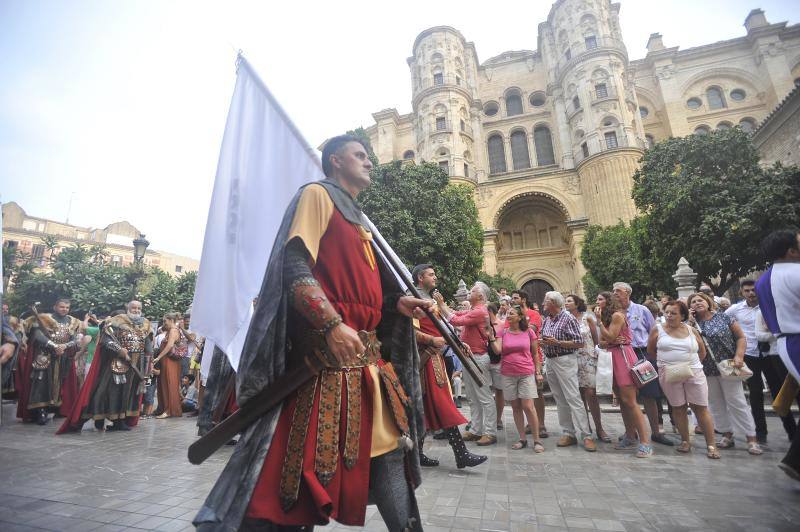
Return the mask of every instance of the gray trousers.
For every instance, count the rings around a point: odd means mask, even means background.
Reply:
[[[404,449],[400,448],[393,451],[371,459],[370,466],[370,481],[368,497],[368,504],[375,504],[389,531],[408,532],[421,532],[423,529],[413,489],[406,479],[404,459]],[[304,532],[313,531],[314,526],[291,526],[277,525],[264,520],[245,518],[239,530],[250,532]]]
[[[580,440],[592,436],[585,407],[582,401],[578,385],[577,362],[577,354],[569,354],[558,357],[547,359],[547,379],[557,406],[560,427],[565,434],[576,437]]]
[[[482,355],[473,355],[473,359],[480,370],[486,384],[482,387],[478,387],[467,371],[463,372],[467,396],[470,402],[470,414],[471,432],[478,435],[496,436],[497,413],[495,401],[491,387],[492,379],[490,369],[490,358],[488,354]]]

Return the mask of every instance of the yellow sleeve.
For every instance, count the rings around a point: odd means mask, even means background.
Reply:
[[[320,241],[327,229],[334,207],[333,202],[326,190],[321,185],[313,184],[305,188],[299,200],[292,225],[288,233],[287,243],[297,236],[302,240],[311,257],[312,265],[316,262],[318,254]]]

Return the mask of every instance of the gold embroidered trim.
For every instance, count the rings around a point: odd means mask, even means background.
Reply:
[[[382,379],[390,407],[395,423],[402,434],[409,434],[409,425],[405,407],[409,405],[409,400],[391,364],[392,363],[388,363],[381,366],[379,372]]]
[[[320,395],[315,458],[315,473],[321,484],[325,487],[330,481],[337,470],[339,451],[339,432],[341,416],[341,392],[342,388],[341,371],[333,370],[323,370],[320,379]]]
[[[436,383],[440,388],[444,387],[447,381],[446,370],[443,358],[441,354],[437,352],[431,356],[430,360],[433,367]]]
[[[358,459],[361,422],[361,379],[364,371],[360,369],[353,370],[345,371],[345,375],[347,387],[347,408],[346,417],[347,428],[343,456],[344,466],[349,470],[354,467]]]
[[[287,446],[287,450],[282,472],[280,486],[280,504],[284,512],[288,512],[294,505],[298,499],[300,483],[302,475],[304,448],[318,377],[315,376],[298,390],[296,405],[293,415]]]

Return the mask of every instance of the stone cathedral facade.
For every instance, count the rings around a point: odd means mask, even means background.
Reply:
[[[632,176],[645,149],[659,140],[738,125],[752,131],[800,81],[800,25],[770,24],[761,10],[755,9],[745,18],[745,36],[685,50],[665,45],[660,34],[651,34],[644,59],[629,59],[619,21],[620,4],[603,0],[557,0],[544,23],[539,24],[537,50],[508,51],[480,63],[475,45],[453,27],[441,26],[424,30],[414,41],[408,63],[413,91],[412,113],[401,115],[392,108],[373,113],[375,124],[366,129],[379,161],[402,160],[436,162],[450,174],[452,182],[472,186],[484,231],[484,271],[503,271],[539,301],[545,289],[582,293],[580,253],[587,226],[631,219],[637,213],[631,198]]]

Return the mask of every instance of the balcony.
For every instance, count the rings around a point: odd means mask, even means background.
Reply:
[[[430,126],[430,134],[432,135],[440,133],[451,133],[453,130],[451,121],[447,120],[438,121],[434,124]]]
[[[596,86],[595,89],[591,91],[592,100],[592,104],[617,98],[617,91],[615,87],[606,87],[605,90],[598,90]]]
[[[556,79],[560,78],[567,70],[583,59],[586,54],[599,51],[613,51],[620,52],[627,61],[627,52],[623,41],[610,37],[596,37],[595,40],[589,43],[581,43],[574,45],[569,48],[570,53],[567,57],[562,50],[558,53],[560,58],[555,69]]]
[[[464,88],[466,91],[467,87],[466,80],[458,76],[452,75],[435,75],[432,77],[426,77],[414,86],[415,91],[420,91],[435,87],[455,86]]]
[[[582,104],[579,102],[570,101],[566,109],[567,118],[570,119],[577,113],[583,110]]]
[[[587,150],[588,154],[584,153],[580,146],[574,151],[574,161],[576,165],[585,159],[597,154],[617,149],[634,148],[646,149],[645,142],[637,138],[634,143],[629,143],[626,136],[620,137],[612,137],[600,139],[598,147],[594,147],[587,140]]]

